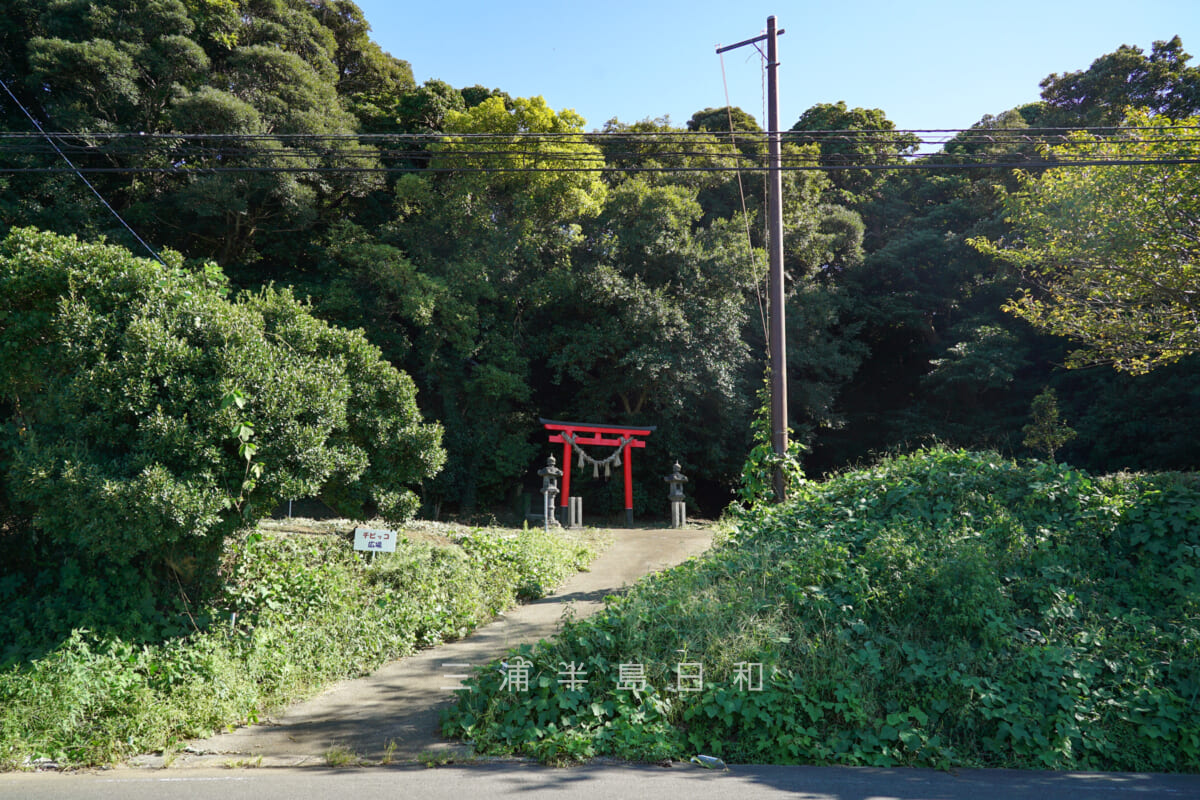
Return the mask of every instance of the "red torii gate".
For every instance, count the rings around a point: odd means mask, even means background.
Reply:
[[[621,459],[623,468],[626,524],[631,527],[633,523],[631,448],[643,448],[647,445],[640,437],[646,437],[656,430],[656,426],[628,427],[611,425],[557,421],[541,418],[541,422],[550,434],[549,443],[563,443],[563,483],[560,495],[560,508],[568,508],[570,493],[570,480],[573,444],[617,447],[624,451]],[[605,435],[619,437],[605,439]],[[592,434],[585,437],[579,434]]]

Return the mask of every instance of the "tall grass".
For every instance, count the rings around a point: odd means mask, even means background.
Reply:
[[[106,764],[134,754],[176,748],[181,741],[259,718],[260,714],[309,695],[333,680],[362,674],[418,648],[459,637],[521,599],[540,597],[595,556],[597,540],[539,531],[479,530],[454,536],[452,542],[402,541],[395,552],[366,563],[343,536],[249,535],[230,544],[224,563],[225,592],[196,616],[221,619],[202,632],[153,644],[133,644],[109,633],[102,637],[80,629],[44,656],[0,673],[0,769],[14,769],[43,757],[68,767]]]

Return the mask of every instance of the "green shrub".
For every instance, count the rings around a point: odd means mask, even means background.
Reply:
[[[210,579],[225,537],[252,524],[284,499],[319,495],[354,518],[374,512],[395,523],[406,519],[418,506],[412,487],[436,473],[443,461],[439,426],[421,423],[411,379],[386,364],[361,333],[337,329],[316,319],[286,291],[267,289],[230,300],[225,279],[213,265],[186,271],[179,256],[166,254],[167,266],[134,257],[123,249],[25,229],[12,231],[0,246],[0,438],[0,547],[10,559],[0,594],[53,574],[84,589],[89,606],[122,605],[104,590],[127,593],[130,579],[197,589]]]
[[[1200,762],[1200,485],[1181,476],[1123,476],[1101,479],[1049,463],[1013,463],[994,454],[935,450],[893,459],[819,483],[797,484],[787,505],[755,505],[711,554],[640,583],[594,618],[566,626],[561,635],[522,652],[531,662],[529,692],[512,692],[495,664],[481,669],[443,722],[446,733],[471,739],[485,752],[518,752],[560,761],[566,752],[650,759],[705,753],[744,762],[1196,771]],[[649,687],[639,693],[617,689],[621,664],[643,664]],[[702,664],[705,679],[699,691],[679,691],[682,665]],[[583,665],[589,682],[571,689],[560,682],[566,664]],[[743,672],[762,664],[762,691],[748,691]]]

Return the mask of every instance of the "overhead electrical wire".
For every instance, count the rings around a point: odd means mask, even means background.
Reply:
[[[156,139],[209,139],[220,138],[255,139],[337,139],[368,140],[391,139],[404,140],[433,139],[544,138],[691,138],[727,136],[731,131],[694,131],[690,130],[644,131],[617,130],[613,131],[572,131],[542,132],[534,131],[461,133],[443,132],[415,133],[221,133],[141,132],[103,131],[82,132],[48,131],[50,136],[87,136],[99,139],[116,138],[145,140]],[[1016,128],[899,129],[879,130],[824,129],[782,131],[783,135],[884,136],[937,134],[939,138],[950,138],[957,135],[980,136],[1010,135],[1037,138],[1048,136],[1067,136],[1074,133],[1111,136],[1136,131],[1200,131],[1200,126],[1188,125],[1165,126],[1115,126]],[[769,132],[758,130],[735,130],[736,135],[766,137]],[[27,133],[3,131],[0,136],[29,136]]]
[[[0,165],[0,174],[54,174],[58,173],[195,175],[235,173],[325,174],[332,173],[359,174],[420,172],[425,173],[694,173],[732,172],[732,167],[574,167],[560,166],[526,167],[492,166],[470,167],[457,166],[435,167],[400,166],[358,167],[342,166],[290,167],[255,165],[224,167],[34,167],[10,168]],[[857,170],[886,171],[1052,168],[1103,166],[1171,166],[1200,164],[1200,156],[1156,159],[1106,159],[1063,161],[1027,161],[956,163],[921,163],[782,166],[784,172]],[[769,167],[743,167],[742,172],[767,172]]]
[[[70,169],[61,171],[70,171],[76,174],[105,208],[115,217],[132,237],[147,250],[155,260],[166,266],[166,262],[162,258],[126,221],[108,202],[103,196],[62,151],[38,121],[18,99],[4,81],[0,78],[0,85],[29,121],[53,148],[58,155],[69,165]]]
[[[103,174],[184,174],[262,172],[300,173],[505,172],[766,172],[764,153],[757,152],[767,132],[648,131],[451,134],[203,134],[41,131],[37,134],[0,131],[0,174],[73,172]],[[786,142],[819,147],[784,151],[781,168],[785,171],[998,169],[1099,166],[1177,165],[1198,163],[1200,156],[1166,146],[1161,155],[1121,154],[1123,147],[1191,144],[1167,132],[1200,133],[1196,126],[1171,127],[995,129],[922,129],[879,131],[789,131],[784,134]],[[36,163],[38,156],[58,157],[70,164],[68,168]],[[952,145],[950,150],[919,152],[920,147]],[[682,159],[701,159],[705,163],[676,165]]]

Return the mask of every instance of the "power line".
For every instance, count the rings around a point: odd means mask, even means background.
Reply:
[[[177,134],[47,132],[37,139],[53,147],[78,152],[97,152],[103,142],[118,146],[104,152],[146,151],[169,143],[173,149],[187,151],[200,146],[227,150],[232,142],[240,146],[268,143],[289,150],[312,151],[319,146],[345,153],[345,145],[376,149],[392,146],[415,152],[455,149],[460,152],[487,153],[481,147],[509,147],[521,143],[597,146],[611,150],[617,144],[648,146],[694,147],[697,143],[709,147],[738,146],[735,136],[746,146],[757,149],[766,139],[766,132],[742,131],[713,134],[708,132],[568,133],[528,132],[493,134]],[[1179,142],[1181,138],[1162,134],[1169,131],[1188,132],[1200,137],[1200,129],[1190,125],[1165,128],[1099,128],[1019,130],[968,129],[953,131],[953,136],[905,138],[913,131],[791,131],[780,134],[789,143],[881,145],[904,155],[911,148],[953,144],[957,146],[1024,144],[1041,146],[1093,147],[1097,146]],[[0,132],[0,148],[12,151],[33,150],[31,134]],[[1132,131],[1154,131],[1154,136],[1131,136]],[[684,154],[709,153],[702,149],[680,151]]]
[[[40,124],[10,90],[6,82],[0,79],[0,85],[8,95],[29,120],[47,140],[58,154],[69,166],[71,171],[75,173],[93,193],[96,197],[136,240],[140,244],[163,266],[167,266],[158,253],[146,243],[107,201],[95,187],[71,161],[45,132]]]
[[[48,131],[45,135],[58,137],[85,136],[98,139],[125,138],[144,140],[157,139],[213,139],[230,138],[250,140],[309,139],[328,139],[369,140],[392,139],[429,140],[499,138],[614,138],[647,137],[690,138],[726,136],[732,131],[702,131],[680,130],[658,131],[557,131],[466,132],[322,133],[200,133],[109,131]],[[1175,125],[1165,126],[1115,126],[1012,128],[924,128],[879,130],[825,129],[780,131],[784,135],[877,135],[936,134],[946,136],[961,134],[995,135],[1002,134],[1025,135],[1036,137],[1078,134],[1113,135],[1134,131],[1189,131],[1200,134],[1200,125]],[[734,130],[737,136],[766,137],[770,132],[759,130]],[[0,137],[30,135],[17,132],[2,131]]]
[[[86,133],[46,132],[37,126],[43,135],[0,131],[1,174],[150,174],[195,175],[229,173],[355,173],[458,172],[469,173],[574,172],[618,173],[766,171],[765,154],[758,151],[766,132],[746,131],[719,133],[683,131],[570,132],[332,134],[199,134],[104,132]],[[790,143],[818,145],[825,149],[784,151],[781,167],[788,171],[997,169],[1102,166],[1182,165],[1196,162],[1190,152],[1119,155],[1122,147],[1165,144],[1190,145],[1189,139],[1163,135],[1168,130],[1200,135],[1200,127],[1178,125],[1169,127],[1001,129],[915,129],[903,131],[803,131],[783,134]],[[12,164],[11,159],[25,160],[54,154],[66,161],[70,169]],[[918,144],[953,144],[955,149],[931,153],[914,152]],[[917,144],[902,137],[919,133],[954,134],[948,139],[925,138]],[[672,162],[700,159],[703,163],[676,167]]]
[[[611,174],[643,173],[728,173],[740,169],[745,172],[767,172],[768,166],[667,167],[565,166],[386,166],[357,167],[353,166],[287,166],[267,165],[172,167],[115,166],[111,167],[7,167],[0,165],[0,174],[125,174],[202,175],[248,173],[311,174],[484,173],[588,173]],[[1200,156],[1127,159],[1083,159],[1063,161],[1030,160],[1016,161],[936,162],[929,161],[893,163],[797,164],[784,163],[780,168],[786,172],[832,172],[849,170],[892,171],[926,170],[939,171],[986,169],[1069,168],[1107,166],[1172,166],[1200,164]]]

